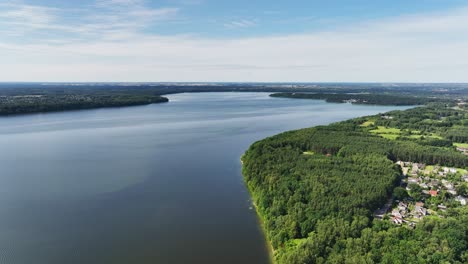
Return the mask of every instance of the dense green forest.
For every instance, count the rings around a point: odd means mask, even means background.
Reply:
[[[167,98],[156,95],[131,95],[107,93],[109,94],[87,94],[79,95],[75,94],[59,95],[30,95],[8,96],[0,96],[0,115],[24,114],[29,113],[74,110],[108,107],[116,107],[142,105],[156,103],[168,102]]]
[[[443,104],[439,103],[403,111],[395,111],[380,115],[358,118],[339,123],[287,132],[254,143],[243,156],[243,175],[264,226],[265,231],[275,253],[275,260],[281,263],[468,263],[468,208],[461,206],[450,208],[440,216],[427,216],[414,227],[395,225],[388,220],[373,220],[373,212],[384,204],[396,190],[407,194],[400,186],[402,169],[395,163],[399,160],[464,168],[468,167],[468,157],[457,150],[453,144],[457,142],[466,142],[468,118],[468,112],[454,104]]]
[[[440,102],[444,99],[439,99],[428,97],[388,94],[371,94],[367,93],[363,94],[355,94],[357,93],[349,94],[343,93],[339,94],[335,93],[295,93],[289,92],[287,93],[276,93],[269,95],[272,97],[294,98],[299,99],[315,99],[326,100],[327,102],[340,103],[344,103],[349,102],[355,104],[387,105],[421,105],[432,102]]]

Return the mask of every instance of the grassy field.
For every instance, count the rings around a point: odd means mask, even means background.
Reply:
[[[426,136],[429,137],[439,139],[444,139],[442,137],[436,134],[432,133],[430,136]]]
[[[401,130],[396,128],[389,128],[381,126],[377,127],[379,128],[369,131],[372,133],[377,134],[382,137],[392,140],[394,140],[401,135]]]
[[[378,128],[370,131],[370,132],[378,134],[401,134],[401,130],[397,128],[389,128],[381,126],[378,126]]]
[[[453,143],[454,146],[459,147],[468,148],[468,143]]]
[[[370,130],[370,132],[378,135],[385,138],[393,140],[397,139],[400,136],[404,136],[409,138],[416,139],[421,139],[422,137],[426,138],[441,139],[443,138],[433,133],[429,135],[421,135],[421,131],[416,130],[410,131],[411,135],[407,135],[407,133],[403,133],[403,135],[402,134],[403,130],[396,128],[391,128],[382,126],[378,126],[378,128],[376,129]],[[370,126],[365,123],[371,122],[372,121],[368,121],[364,123],[360,126]]]
[[[361,124],[362,127],[367,127],[375,124],[375,122],[371,120],[367,121]]]

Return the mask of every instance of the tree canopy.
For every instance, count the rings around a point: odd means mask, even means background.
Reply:
[[[466,168],[468,164],[468,157],[450,147],[426,144],[427,139],[422,139],[423,133],[452,143],[450,135],[444,132],[462,128],[466,123],[466,112],[455,110],[443,104],[429,106],[355,119],[329,125],[286,132],[254,143],[243,156],[243,174],[265,228],[268,239],[275,251],[275,259],[280,263],[466,263],[468,259],[468,208],[451,209],[445,218],[428,217],[418,224],[415,229],[395,226],[388,221],[373,220],[373,212],[384,204],[394,193],[399,196],[409,195],[403,190],[396,188],[400,182],[401,168],[394,163],[400,160]],[[392,139],[370,132],[378,126],[392,127],[400,133],[416,130],[420,137],[405,137],[401,135]],[[442,120],[444,127],[438,122],[426,122],[428,115],[433,120]]]

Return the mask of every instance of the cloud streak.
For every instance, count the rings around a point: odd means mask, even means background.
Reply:
[[[91,37],[107,39],[119,39],[123,36],[132,36],[147,28],[176,18],[180,9],[175,7],[153,8],[148,8],[143,0],[97,0],[94,5],[78,9],[63,9],[32,5],[22,4],[15,1],[0,4],[0,33],[5,32],[16,32],[18,36],[32,33],[42,33],[46,31],[59,37],[66,35],[66,38],[70,38],[69,34],[73,34],[73,39],[88,39]],[[72,21],[67,20],[68,17],[77,18]],[[49,39],[37,39],[46,43]]]
[[[256,26],[257,24],[255,21],[246,19],[242,19],[240,20],[231,21],[229,22],[224,24],[225,27],[231,29],[248,28]]]

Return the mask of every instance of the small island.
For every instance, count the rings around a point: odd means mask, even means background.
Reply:
[[[279,263],[468,263],[468,171],[468,158],[466,146],[468,142],[468,112],[463,101],[453,101],[449,103],[429,103],[422,107],[354,119],[329,125],[286,132],[254,143],[242,157],[244,178],[262,222],[268,240],[274,252],[274,260]]]

